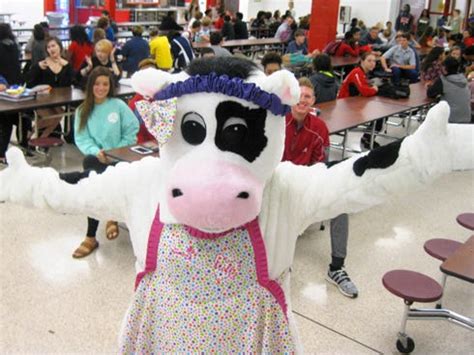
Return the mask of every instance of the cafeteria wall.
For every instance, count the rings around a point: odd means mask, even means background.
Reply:
[[[19,21],[24,21],[26,25],[31,26],[44,20],[44,15],[43,0],[0,0],[0,13],[13,13],[12,20]]]

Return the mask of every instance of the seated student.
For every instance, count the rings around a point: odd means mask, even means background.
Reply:
[[[71,87],[73,78],[73,70],[72,66],[68,61],[61,57],[63,50],[61,41],[56,37],[49,37],[46,41],[46,45],[47,57],[32,67],[27,76],[27,86],[31,88],[38,85],[48,85],[53,88],[62,87]],[[40,138],[48,137],[58,125],[62,117],[46,118],[50,116],[57,116],[65,112],[61,107],[51,107],[53,108],[38,109],[37,112],[40,117],[48,119],[39,120],[37,129],[42,130],[40,134]]]
[[[235,39],[235,36],[234,27],[231,21],[231,17],[227,15],[225,15],[224,18],[224,24],[221,30],[221,34],[225,41],[226,40],[231,40]]]
[[[278,28],[274,36],[274,38],[278,38],[281,42],[285,43],[291,40],[293,32],[292,27],[295,22],[294,18],[290,15],[287,15]]]
[[[114,83],[117,84],[121,74],[120,68],[119,68],[115,58],[115,49],[111,41],[104,39],[96,43],[94,47],[94,53],[92,57],[86,57],[86,58],[76,76],[76,80],[80,87],[84,88],[87,81],[87,78],[91,71],[98,66],[102,66],[107,68],[113,73],[114,77]]]
[[[106,34],[104,30],[100,28],[98,28],[93,32],[92,41],[93,45],[97,44],[100,41],[104,39],[106,39]]]
[[[134,72],[138,70],[138,63],[144,59],[148,58],[150,54],[150,47],[147,41],[142,38],[143,28],[140,26],[135,26],[132,31],[133,38],[126,42],[121,51],[121,53],[125,59],[122,66],[124,71],[126,71],[128,76],[131,76]]]
[[[427,48],[425,47],[431,48],[435,46],[434,42],[433,41],[433,37],[434,31],[433,27],[429,26],[428,26],[421,36],[419,42],[420,46]]]
[[[449,55],[454,58],[461,62],[462,58],[462,52],[461,47],[457,46],[453,46],[450,50]]]
[[[243,21],[243,15],[241,12],[237,12],[236,15],[236,19],[234,25],[235,40],[242,39],[248,39],[249,35],[248,34],[247,23]]]
[[[213,49],[209,47],[205,47],[200,50],[200,57],[203,58],[210,58],[215,57],[215,53]]]
[[[463,31],[463,42],[466,48],[467,48],[474,45],[474,28],[470,28]]]
[[[189,63],[196,57],[193,50],[191,44],[188,39],[182,36],[179,32],[175,31],[170,31],[167,36],[171,47],[172,59],[173,57],[172,67],[176,73],[186,68]]]
[[[315,74],[310,77],[310,80],[313,85],[316,98],[316,104],[336,99],[339,87],[335,76],[332,69],[331,61],[330,57],[326,54],[319,54],[314,58],[313,62],[313,66]]]
[[[360,45],[371,45],[373,50],[382,50],[386,49],[386,44],[379,36],[379,31],[380,31],[378,27],[372,26],[374,27],[371,27],[369,32],[360,40]]]
[[[174,11],[168,11],[167,15],[162,19],[159,29],[163,31],[175,30],[178,31],[183,31],[183,27],[179,25],[176,21],[176,12]]]
[[[438,33],[433,39],[434,45],[436,46],[443,47],[443,48],[448,46],[448,38],[450,31],[448,27],[444,26],[439,28],[438,29]]]
[[[272,74],[272,73],[282,69],[282,59],[281,55],[275,52],[267,52],[262,59],[261,63],[263,67],[264,71],[264,72],[267,76]]]
[[[286,131],[285,146],[282,161],[289,161],[297,165],[304,165],[309,166],[319,162],[324,162],[328,159],[329,136],[328,130],[325,123],[315,115],[313,106],[316,100],[311,82],[308,78],[300,78],[299,81],[301,93],[299,102],[291,108],[291,112],[286,115]],[[331,220],[331,224],[330,237],[331,237],[332,261],[329,267],[326,278],[327,281],[337,286],[341,293],[348,297],[353,298],[357,297],[358,293],[357,287],[351,280],[344,269],[344,263],[347,252],[348,230],[348,214],[343,214]]]
[[[151,134],[146,127],[144,122],[141,117],[136,110],[136,103],[139,101],[144,100],[144,98],[141,94],[137,93],[129,100],[128,104],[129,108],[133,111],[138,120],[139,124],[139,130],[137,134],[137,143],[140,144],[150,141],[155,141],[155,138]],[[154,60],[154,59],[149,58],[141,61],[138,65],[138,70],[142,70],[144,69],[151,68],[158,69]]]
[[[320,53],[317,49],[313,51],[313,52],[309,54],[308,51],[307,43],[306,39],[305,32],[304,30],[299,29],[295,31],[294,37],[295,39],[288,44],[286,52],[288,54],[297,54],[308,55],[312,57],[313,57]]]
[[[341,43],[336,51],[335,55],[340,57],[349,56],[358,57],[361,53],[366,51],[370,52],[372,50],[370,45],[361,46],[359,45],[360,33],[360,29],[355,28],[345,33],[344,39]]]
[[[154,28],[150,28],[150,40],[149,44],[150,50],[150,56],[155,59],[156,65],[158,69],[167,70],[171,69],[173,65],[173,59],[171,51],[171,47],[169,39],[166,35],[161,35],[156,27],[152,27]],[[174,32],[176,31],[172,30],[170,32],[179,34],[179,32]]]
[[[444,73],[444,69],[442,64],[445,58],[444,48],[438,47],[434,47],[428,54],[425,58],[421,66],[421,79],[427,83],[435,81],[438,78]]]
[[[452,57],[448,56],[445,60],[443,64],[446,74],[441,76],[428,87],[427,92],[428,97],[433,98],[441,96],[441,100],[444,100],[448,102],[450,109],[449,123],[469,123],[471,120],[471,114],[470,99],[471,95],[470,90],[466,76],[458,71],[460,70],[460,62]]]
[[[197,21],[201,22],[201,21],[203,17],[203,13],[200,11],[196,11],[194,15],[191,19],[188,24],[187,30],[190,31],[191,31],[193,24]]]
[[[408,78],[412,82],[417,82],[419,74],[416,68],[416,58],[414,50],[409,47],[409,35],[405,34],[400,34],[396,36],[399,44],[391,48],[381,56],[381,65],[386,72],[392,73],[392,79],[395,84],[399,84],[402,77],[403,78]],[[389,67],[387,60],[391,61]]]
[[[86,31],[84,27],[80,25],[74,25],[70,30],[70,35],[71,43],[68,48],[68,58],[72,65],[74,71],[78,71],[83,63],[87,56],[91,56],[93,52],[94,46],[90,41],[87,35]]]
[[[462,54],[461,65],[460,71],[464,73],[465,73],[466,77],[472,71],[474,71],[474,44],[473,46],[467,47]]]
[[[210,37],[212,21],[208,18],[204,18],[201,22],[201,29],[197,36],[197,42],[200,43],[206,42],[207,44],[210,40]]]
[[[70,183],[76,183],[80,177],[87,176],[91,170],[102,174],[111,163],[105,154],[106,150],[127,146],[135,143],[139,125],[135,115],[122,100],[114,97],[114,75],[107,67],[97,66],[90,74],[88,78],[84,102],[77,108],[75,116],[75,144],[85,156],[83,163],[84,174],[71,173],[61,174],[61,178]],[[73,258],[81,258],[88,255],[98,248],[99,244],[96,239],[96,233],[99,221],[89,217],[86,237],[73,254]],[[106,237],[110,240],[117,238],[119,233],[118,224],[114,221],[108,221],[106,225]]]
[[[195,20],[197,21],[194,21],[189,30],[182,33],[182,36],[186,38],[192,43],[198,43],[203,42],[200,37],[200,33],[202,28],[202,25],[200,20]]]
[[[221,46],[224,41],[222,36],[220,32],[214,31],[216,32],[211,32],[210,39],[211,48],[213,49],[216,57],[222,57],[231,56],[232,54],[225,48]]]
[[[217,30],[221,30],[224,24],[224,20],[225,12],[220,12],[218,17],[216,21],[214,23],[214,29]]]
[[[350,72],[343,82],[339,92],[338,99],[354,96],[363,96],[368,97],[375,96],[378,91],[378,87],[369,83],[367,75],[374,70],[376,63],[375,55],[366,52],[362,55],[360,64]],[[361,144],[365,149],[370,149],[370,132],[363,133],[361,140]],[[381,130],[383,125],[382,119],[375,122],[377,132]],[[373,142],[375,148],[379,146],[378,142]]]

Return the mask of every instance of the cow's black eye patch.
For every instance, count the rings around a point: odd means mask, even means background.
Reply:
[[[184,115],[181,124],[181,132],[183,137],[185,141],[192,145],[197,145],[201,144],[204,140],[206,136],[206,125],[204,120],[201,115],[195,112],[189,112]]]
[[[217,129],[215,139],[216,146],[223,151],[229,151],[238,154],[251,163],[257,158],[266,146],[268,141],[265,135],[265,128],[266,110],[261,108],[257,109],[251,109],[233,101],[223,101],[216,107]]]

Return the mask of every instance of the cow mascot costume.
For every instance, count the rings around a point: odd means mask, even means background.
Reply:
[[[29,167],[18,149],[12,148],[7,154],[9,167],[0,173],[0,199],[68,213],[89,215],[98,219],[124,221],[129,228],[138,270],[135,295],[126,314],[120,337],[121,353],[215,352],[262,353],[297,352],[301,349],[291,311],[289,269],[292,264],[297,237],[311,224],[331,218],[343,212],[356,212],[382,202],[391,196],[424,184],[443,173],[451,170],[447,121],[450,108],[443,102],[429,111],[427,120],[412,136],[374,151],[351,158],[329,167],[323,164],[306,167],[280,162],[284,146],[285,124],[284,116],[299,99],[299,83],[289,71],[281,70],[267,77],[249,60],[235,58],[215,58],[193,61],[184,73],[175,74],[149,69],[136,73],[132,80],[135,90],[148,99],[137,103],[137,109],[161,147],[160,158],[148,157],[133,163],[120,163],[100,175],[92,174],[75,185],[61,181],[55,169]]]

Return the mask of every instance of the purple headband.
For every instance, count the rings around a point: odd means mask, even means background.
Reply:
[[[271,112],[276,115],[284,115],[290,111],[290,106],[283,104],[278,96],[272,93],[269,93],[259,88],[253,83],[245,83],[241,78],[230,78],[226,75],[219,76],[214,72],[208,75],[197,75],[176,83],[172,83],[162,90],[155,94],[154,100],[166,100],[175,97],[179,97],[183,95],[201,92],[216,93],[221,93],[230,96],[236,97],[253,103]]]

